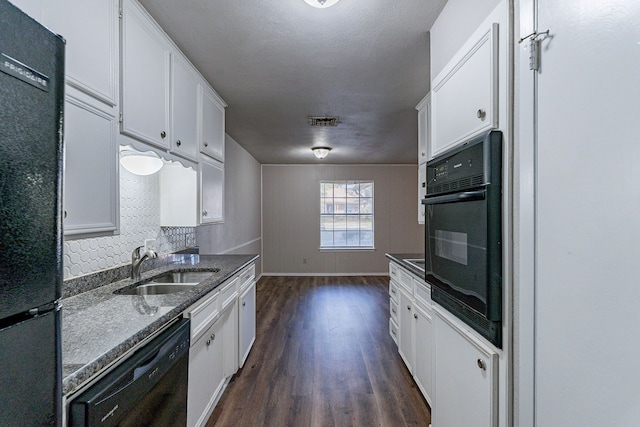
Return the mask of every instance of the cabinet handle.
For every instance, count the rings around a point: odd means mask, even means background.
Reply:
[[[396,290],[394,289],[393,289],[390,291],[394,294],[396,294]]]
[[[246,302],[243,302],[242,305],[243,307],[246,306]]]
[[[418,315],[414,313],[414,319],[418,319]]]
[[[411,310],[411,306],[409,304],[407,307],[408,310]]]
[[[486,362],[481,359],[477,359],[477,364],[479,368],[486,371]]]
[[[177,140],[176,144],[179,148],[181,145],[181,141],[179,140]]]
[[[208,145],[208,142],[204,142],[204,146],[207,147],[208,147],[209,143]]]
[[[67,212],[68,211],[64,210],[63,217],[66,218],[67,218]]]
[[[165,131],[161,131],[160,135],[163,140],[166,136],[166,132]]]
[[[477,112],[477,118],[478,118],[482,121],[484,121],[486,117],[486,111],[483,109],[478,109]]]
[[[394,314],[398,312],[394,309],[392,309],[392,311]]]
[[[202,214],[203,216],[207,216],[208,214],[208,212],[207,211],[203,211]]]

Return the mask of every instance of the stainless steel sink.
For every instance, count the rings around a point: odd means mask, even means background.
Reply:
[[[125,295],[159,295],[175,293],[191,289],[198,284],[196,283],[158,283],[150,282],[133,288],[116,291],[118,294]]]
[[[188,290],[202,282],[210,278],[216,273],[220,271],[219,268],[204,272],[168,272],[155,277],[148,281],[132,288],[116,290],[114,293],[122,295],[159,295],[170,294]]]
[[[220,270],[215,271],[201,272],[169,272],[162,275],[156,277],[151,280],[151,282],[160,283],[198,283],[208,279],[213,276],[213,274]]]

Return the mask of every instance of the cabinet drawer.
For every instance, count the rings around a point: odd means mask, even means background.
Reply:
[[[216,290],[204,297],[202,302],[199,302],[195,308],[189,310],[188,315],[191,319],[191,342],[194,343],[201,334],[210,326],[212,321],[217,318],[219,313],[217,301],[220,293]]]
[[[393,319],[389,318],[389,331],[392,338],[394,342],[398,345],[398,327],[396,323]]]
[[[389,274],[391,279],[394,280],[399,281],[399,274],[398,270],[399,270],[398,266],[392,262],[389,265]]]
[[[392,280],[391,280],[389,284],[389,294],[392,300],[394,300],[396,303],[398,300],[398,286],[396,282]]]
[[[240,273],[240,277],[241,291],[242,291],[248,287],[251,283],[255,277],[255,266],[253,263],[251,266]]]
[[[239,279],[237,277],[229,283],[225,285],[220,292],[220,296],[219,298],[220,304],[219,309],[221,312],[228,306],[235,301],[238,295],[237,287]]]
[[[394,298],[390,298],[390,317],[397,322],[398,320],[398,306],[397,302],[392,299]]]
[[[420,303],[423,308],[430,310],[432,305],[431,300],[431,293],[429,285],[426,285],[424,282],[414,279],[414,295],[416,302]]]
[[[399,284],[407,291],[412,294],[413,292],[413,279],[410,273],[409,273],[403,269],[400,268],[398,269],[399,273]]]

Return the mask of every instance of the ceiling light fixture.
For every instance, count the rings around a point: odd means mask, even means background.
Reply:
[[[327,8],[332,6],[336,4],[339,0],[304,0],[306,3],[314,7],[319,8]]]
[[[328,147],[313,147],[312,150],[315,156],[319,159],[323,159],[328,155],[332,148]]]
[[[125,148],[127,147],[121,149],[120,154],[120,163],[126,170],[134,174],[143,176],[147,175],[151,175],[159,171],[163,167],[163,162],[154,152],[139,152],[131,148]]]

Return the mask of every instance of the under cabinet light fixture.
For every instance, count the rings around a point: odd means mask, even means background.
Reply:
[[[151,175],[158,172],[163,167],[163,161],[154,152],[139,152],[133,148],[123,147],[120,152],[120,163],[126,170],[136,175],[146,176],[147,175]]]
[[[314,7],[319,8],[327,8],[332,6],[336,4],[339,0],[304,0],[306,3]]]
[[[332,148],[328,147],[313,147],[312,150],[317,159],[323,159],[328,155]]]

